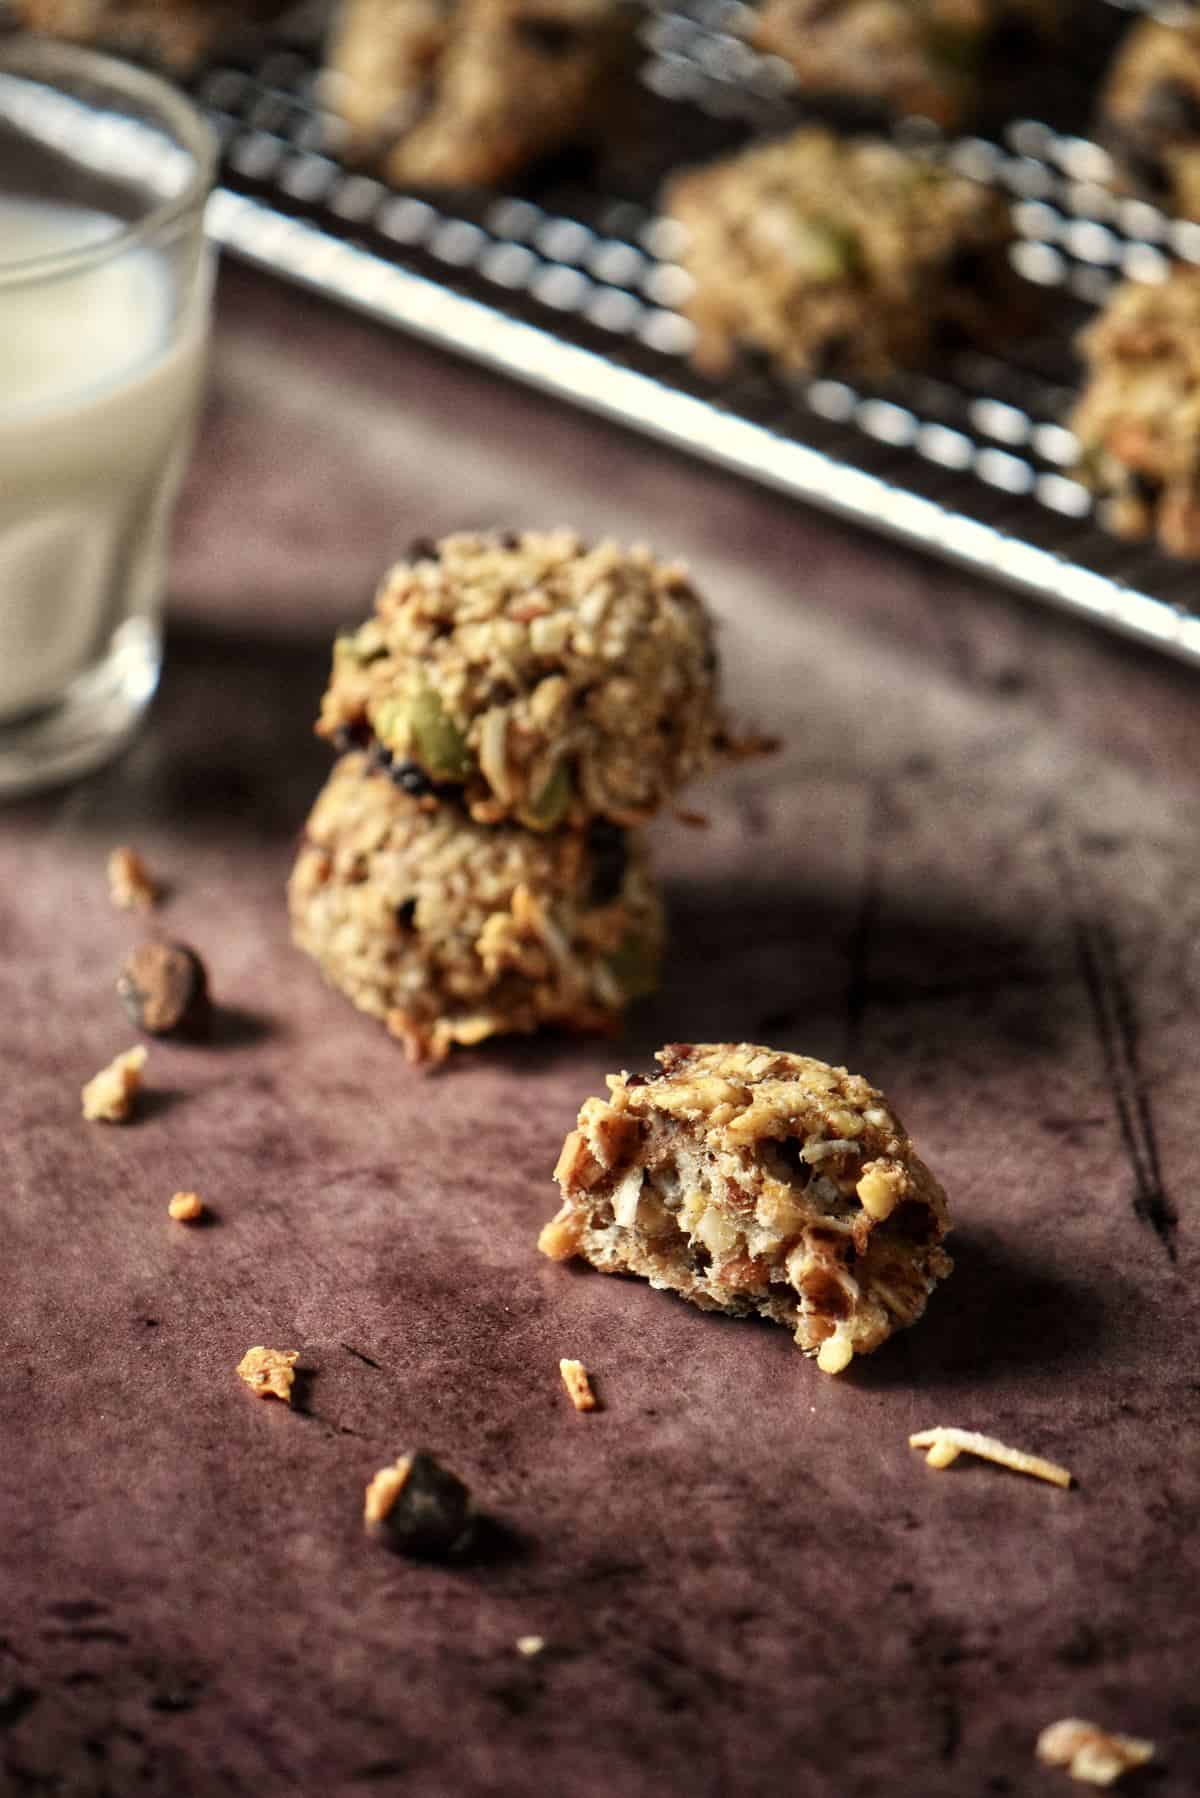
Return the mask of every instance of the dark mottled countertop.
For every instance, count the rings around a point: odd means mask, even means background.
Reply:
[[[1198,1233],[1200,689],[1198,677],[232,270],[223,279],[213,398],[180,522],[165,682],[148,728],[124,762],[81,786],[0,813],[1,1194],[0,1199],[0,1791],[94,1797],[378,1793],[971,1798],[1078,1790],[1031,1758],[1040,1726],[1072,1712],[1155,1738],[1165,1764],[1139,1788],[1169,1798],[1200,1790]],[[783,755],[712,785],[709,829],[656,831],[676,932],[667,985],[619,1046],[555,1040],[489,1048],[427,1078],[290,948],[281,896],[294,840],[328,759],[309,731],[334,629],[363,612],[380,568],[412,536],[461,526],[561,522],[686,554],[720,615],[733,699],[743,718],[787,736]],[[642,1286],[548,1264],[532,1248],[555,1197],[548,1173],[578,1104],[614,1062],[638,1068],[662,1038],[760,1038],[850,1064],[885,1087],[951,1194],[958,1268],[923,1324],[839,1381],[821,1376],[778,1330],[705,1316]],[[225,1015],[208,1047],[152,1046],[149,1105],[130,1129],[81,1122],[79,1085],[132,1037],[111,990],[119,959],[143,926],[108,906],[103,859],[131,839],[174,886],[164,923],[202,948]],[[464,1474],[501,1527],[475,1565],[431,1569],[392,1559],[360,1531],[365,1480],[409,1442],[427,1443]],[[1069,1464],[1080,1482],[1069,1494],[968,1461],[937,1474],[906,1446],[908,1431],[941,1421],[985,1429]],[[302,1349],[302,1408],[255,1402],[232,1372],[254,1342]],[[557,1382],[560,1354],[595,1369],[607,1409],[578,1417]],[[188,1231],[164,1214],[176,1187],[198,1187],[216,1221]],[[514,1639],[535,1632],[548,1648],[523,1660]]]

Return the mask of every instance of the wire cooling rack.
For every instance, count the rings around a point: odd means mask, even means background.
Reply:
[[[963,138],[943,150],[955,167],[1010,194],[1019,238],[1013,257],[1022,276],[1046,292],[1048,328],[1001,357],[963,352],[932,375],[907,375],[875,390],[832,379],[791,380],[754,367],[716,384],[690,369],[691,327],[677,309],[687,292],[676,227],[653,213],[647,171],[554,171],[524,194],[458,193],[451,197],[401,193],[339,161],[337,124],[321,112],[315,53],[303,43],[273,50],[252,65],[209,68],[195,88],[223,144],[222,179],[209,211],[211,235],[235,256],[373,317],[752,480],[986,574],[1057,606],[1193,661],[1200,661],[1200,618],[1194,569],[1101,531],[1088,493],[1070,476],[1075,445],[1064,425],[1078,375],[1069,350],[1073,333],[1122,274],[1153,278],[1171,255],[1200,262],[1200,228],[1110,192],[1106,154],[1086,137],[1065,135],[1034,119],[1011,121],[995,139]],[[679,162],[709,154],[726,122],[786,123],[790,98],[783,66],[748,50],[739,0],[686,0],[687,8],[653,16],[644,78],[659,137]]]

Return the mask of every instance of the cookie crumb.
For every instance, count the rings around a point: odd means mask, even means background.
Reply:
[[[298,1351],[285,1351],[257,1346],[246,1351],[235,1372],[261,1397],[273,1396],[290,1405],[295,1377],[294,1366],[299,1357]]]
[[[129,1119],[142,1082],[142,1073],[147,1057],[147,1049],[139,1045],[115,1057],[111,1063],[95,1075],[81,1090],[82,1114],[86,1120],[122,1123]]]
[[[569,1359],[560,1359],[559,1366],[561,1378],[572,1403],[577,1411],[584,1412],[595,1411],[598,1407],[598,1401],[592,1388],[588,1371],[581,1361]]]
[[[1107,1731],[1097,1725],[1078,1718],[1066,1718],[1047,1726],[1039,1735],[1036,1747],[1037,1758],[1045,1764],[1065,1767],[1074,1780],[1099,1786],[1109,1786],[1126,1772],[1151,1762],[1155,1755],[1155,1745],[1148,1740]]]
[[[174,1194],[168,1205],[168,1214],[175,1221],[186,1223],[198,1221],[205,1213],[204,1203],[199,1194],[193,1191],[179,1191]]]
[[[107,874],[110,897],[114,906],[123,910],[151,910],[161,898],[161,888],[151,875],[142,857],[130,845],[116,847],[110,854],[107,863]]]
[[[545,1640],[541,1635],[531,1634],[518,1637],[515,1644],[518,1653],[527,1658],[531,1658],[540,1654],[546,1646]]]
[[[936,1468],[945,1468],[952,1464],[963,1451],[1016,1471],[1068,1489],[1074,1484],[1073,1476],[1067,1469],[1046,1459],[1009,1447],[995,1439],[975,1432],[947,1426],[937,1426],[931,1429],[915,1433],[909,1437],[909,1447],[927,1449],[927,1463]]]
[[[461,1480],[425,1451],[413,1451],[400,1456],[395,1463],[376,1472],[366,1488],[363,1519],[368,1532],[399,1552],[431,1559],[446,1556],[464,1537],[470,1521],[471,1505],[469,1490]]]

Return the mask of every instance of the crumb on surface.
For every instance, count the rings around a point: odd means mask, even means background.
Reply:
[[[298,1351],[285,1351],[257,1346],[248,1350],[239,1363],[236,1371],[239,1377],[261,1397],[273,1396],[290,1405],[295,1377],[294,1366],[299,1357]]]
[[[540,1654],[546,1646],[545,1640],[541,1635],[529,1634],[517,1638],[515,1644],[518,1653],[527,1658],[531,1658]]]
[[[1151,1762],[1155,1755],[1155,1746],[1151,1741],[1108,1731],[1093,1723],[1077,1718],[1066,1718],[1047,1726],[1039,1735],[1036,1747],[1037,1758],[1045,1764],[1064,1767],[1075,1781],[1108,1787],[1126,1772]]]
[[[928,1464],[936,1468],[948,1467],[964,1452],[1068,1489],[1075,1483],[1072,1474],[1062,1466],[1038,1456],[1007,1446],[996,1439],[976,1432],[945,1426],[938,1426],[909,1436],[909,1447],[926,1449]]]
[[[366,1489],[364,1507],[364,1520],[368,1526],[381,1524],[392,1510],[408,1479],[411,1466],[411,1457],[405,1455],[395,1464],[381,1469],[372,1477]]]
[[[187,1223],[197,1221],[204,1215],[205,1205],[199,1194],[193,1191],[177,1191],[168,1204],[168,1214],[175,1221]]]
[[[112,850],[107,860],[107,875],[111,902],[120,910],[150,910],[157,904],[161,896],[161,888],[151,875],[143,859],[135,849],[125,844]]]
[[[145,1046],[138,1045],[114,1058],[112,1062],[94,1076],[81,1090],[82,1114],[86,1120],[123,1123],[130,1117],[136,1096],[142,1084],[142,1073],[147,1057]]]
[[[570,1359],[560,1359],[559,1368],[563,1383],[575,1409],[580,1412],[593,1411],[598,1408],[598,1402],[592,1387],[588,1370],[581,1361]]]

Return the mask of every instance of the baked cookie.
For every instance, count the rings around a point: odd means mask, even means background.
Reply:
[[[753,29],[752,40],[759,49],[781,56],[793,70],[801,92],[876,100],[898,115],[920,115],[948,128],[961,122],[973,100],[992,12],[991,0],[933,0],[927,5],[915,5],[912,0],[766,0]]]
[[[1147,17],[1132,26],[1122,41],[1108,75],[1100,100],[1098,133],[1114,157],[1118,178],[1123,185],[1173,212],[1200,219],[1200,17],[1193,15],[1188,21],[1168,24]]]
[[[949,1228],[945,1197],[884,1098],[863,1079],[810,1058],[747,1044],[674,1045],[658,1052],[659,1073],[608,1076],[609,1098],[586,1100],[556,1166],[563,1207],[541,1233],[539,1248],[556,1261],[579,1255],[602,1271],[638,1274],[705,1309],[768,1318],[792,1329],[797,1344],[827,1372],[837,1372],[919,1317],[936,1282],[952,1270],[941,1243]]]
[[[808,128],[672,179],[665,192],[664,211],[685,228],[688,243],[681,258],[694,284],[684,308],[696,329],[694,361],[705,373],[726,373],[743,347],[754,348],[796,372],[847,371],[878,377],[923,359],[948,326],[975,338],[998,322],[1015,289],[1006,254],[1013,236],[1007,201],[1001,195],[914,152],[872,138],[841,140],[825,130]]]
[[[994,43],[1001,29],[1016,26],[1040,36],[1052,35],[1064,9],[1063,0],[766,0],[750,34],[756,47],[779,56],[791,65],[799,90],[805,94],[873,101],[898,116],[921,115],[948,129],[960,125],[977,100]]]
[[[385,578],[372,616],[355,634],[339,639],[317,731],[344,748],[374,741],[389,756],[395,776],[415,795],[457,794],[481,824],[512,819],[537,832],[602,816],[624,826],[645,821],[689,779],[705,770],[723,741],[711,620],[680,563],[660,563],[645,548],[585,547],[573,533],[561,530],[496,536],[455,535],[419,548]]]
[[[396,185],[490,184],[510,176],[534,160],[592,132],[633,35],[633,10],[621,0],[343,0],[330,43],[324,85],[325,100],[349,129],[351,155],[375,163]]]
[[[293,0],[254,0],[238,5],[231,0],[13,0],[13,9],[20,22],[31,31],[75,41],[96,44],[123,54],[147,56],[181,72],[190,69],[215,47],[249,28],[264,26],[283,13]]]
[[[1200,269],[1177,265],[1162,284],[1124,283],[1115,288],[1098,318],[1079,336],[1078,345],[1087,365],[1087,380],[1069,423],[1079,445],[1078,478],[1101,498],[1101,520],[1117,535],[1137,539],[1154,536],[1171,555],[1200,556]]]
[[[294,942],[316,960],[328,979],[360,1009],[385,1021],[415,1061],[443,1059],[454,1044],[476,1044],[495,1034],[531,1032],[546,1024],[587,1031],[612,1029],[628,1001],[652,988],[663,937],[662,909],[638,841],[603,823],[588,831],[536,835],[511,825],[481,827],[450,803],[428,809],[397,786],[367,755],[343,757],[316,801],[288,888]]]

